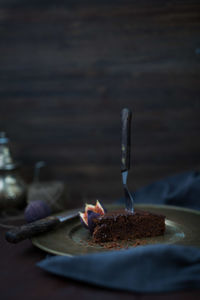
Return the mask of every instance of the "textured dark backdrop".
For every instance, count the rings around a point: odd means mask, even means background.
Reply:
[[[115,0],[71,1],[17,0],[0,0],[0,130],[5,130],[12,140],[15,157],[24,162],[23,174],[27,181],[31,182],[34,162],[44,159],[48,165],[42,173],[42,179],[63,179],[71,189],[71,199],[67,207],[78,206],[88,199],[98,198],[112,201],[122,196],[120,168],[120,110],[126,106],[133,110],[132,153],[132,168],[129,178],[129,186],[133,189],[170,174],[192,169],[198,169],[200,165],[200,140],[199,136],[200,116],[200,2],[187,1],[145,0],[141,1]]]

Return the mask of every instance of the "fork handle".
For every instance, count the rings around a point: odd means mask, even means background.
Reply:
[[[130,109],[126,108],[124,108],[121,113],[122,125],[121,147],[121,170],[122,172],[130,169],[130,158],[131,140],[131,125],[132,113]]]

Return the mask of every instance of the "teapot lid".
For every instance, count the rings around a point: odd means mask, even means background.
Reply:
[[[16,169],[19,165],[19,163],[15,162],[12,157],[11,154],[9,146],[9,141],[8,137],[7,137],[5,132],[0,132],[0,170],[12,170]]]

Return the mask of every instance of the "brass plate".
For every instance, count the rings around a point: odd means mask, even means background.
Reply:
[[[143,239],[146,245],[151,244],[170,244],[187,245],[200,247],[200,236],[199,232],[200,224],[200,212],[198,211],[172,206],[158,205],[160,206],[152,205],[137,205],[134,207],[153,212],[163,214],[166,216],[166,231],[164,235],[156,237]],[[91,240],[91,238],[88,231],[80,223],[79,217],[69,219],[58,228],[54,230],[36,237],[32,238],[32,243],[39,248],[52,254],[61,255],[78,255],[106,251],[105,248],[98,245],[93,246],[87,243]],[[108,210],[119,208],[117,205],[107,205]],[[62,212],[62,215],[70,214],[76,210],[71,211]]]

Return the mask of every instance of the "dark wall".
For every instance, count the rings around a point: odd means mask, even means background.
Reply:
[[[23,173],[27,181],[31,182],[34,162],[44,159],[48,165],[42,173],[43,179],[62,179],[67,183],[71,191],[69,207],[78,206],[88,199],[103,199],[113,200],[122,196],[120,165],[120,111],[124,106],[133,109],[132,154],[132,167],[129,177],[129,187],[134,189],[170,174],[200,168],[200,140],[199,136],[200,124],[199,120],[200,114],[200,4],[193,4],[189,1],[80,1],[33,1],[0,1],[0,130],[6,130],[13,143],[14,156],[24,162]]]

